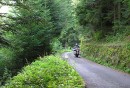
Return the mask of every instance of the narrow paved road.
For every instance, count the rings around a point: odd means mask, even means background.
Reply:
[[[71,64],[83,78],[85,81],[87,85],[87,88],[130,88],[130,75],[122,72],[117,71],[107,67],[97,64],[86,59],[80,58],[75,58],[75,57],[72,53],[68,52],[66,53],[65,53],[61,56],[69,62],[69,64]]]

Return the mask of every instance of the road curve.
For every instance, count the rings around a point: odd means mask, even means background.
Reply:
[[[110,68],[100,65],[86,59],[82,58],[75,58],[75,57],[72,53],[68,52],[66,53],[65,53],[62,55],[63,59],[67,60],[71,66],[72,65],[75,68],[78,73],[82,76],[85,81],[86,85],[87,83],[87,88],[130,88],[130,75],[122,72],[120,72],[116,70],[114,70]]]

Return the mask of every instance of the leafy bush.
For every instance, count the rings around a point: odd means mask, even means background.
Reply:
[[[95,32],[93,35],[95,41],[99,41],[102,37],[103,33],[102,35],[102,31],[98,31],[100,32]]]
[[[57,39],[53,39],[52,43],[51,41],[52,50],[54,53],[58,52],[63,49],[61,42]]]
[[[41,60],[38,60],[32,63],[32,64],[25,67],[24,68],[21,73],[20,73],[16,76],[11,79],[9,83],[4,86],[3,88],[82,88],[84,87],[84,83],[82,79],[76,71],[70,66],[69,66],[67,62],[60,59],[59,57],[55,56],[47,56],[49,57],[41,58],[39,59]]]
[[[106,42],[116,42],[114,41],[119,42],[125,41],[124,42],[126,41],[126,43],[129,39],[126,38],[130,35],[130,30],[129,29],[130,27],[126,27],[125,29],[119,30],[115,33],[112,33],[108,35],[107,34],[105,38]]]

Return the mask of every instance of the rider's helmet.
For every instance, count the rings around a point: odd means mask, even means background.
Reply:
[[[76,46],[78,46],[77,42],[75,45]]]
[[[76,42],[75,47],[78,48],[79,48],[79,46]]]

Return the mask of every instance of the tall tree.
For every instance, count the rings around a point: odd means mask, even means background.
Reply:
[[[52,18],[51,21],[53,22],[54,26],[54,32],[55,30],[58,35],[60,34],[60,40],[62,43],[64,47],[67,43],[67,45],[71,45],[72,47],[74,40],[75,42],[78,41],[77,34],[76,27],[75,22],[76,24],[74,13],[74,7],[72,5],[72,1],[70,0],[64,0],[66,1],[60,0],[50,0],[48,4],[50,4],[47,6],[49,6]],[[69,34],[70,30],[74,31],[73,32],[73,34],[70,33]],[[73,35],[73,38],[72,36]]]
[[[9,30],[7,31],[2,32],[2,38],[3,38],[7,41],[8,41],[9,46],[8,44],[7,48],[12,50],[13,54],[15,54],[13,57],[16,65],[15,68],[17,68],[21,67],[27,63],[27,62],[31,62],[38,57],[44,55],[51,53],[51,49],[50,42],[53,38],[55,33],[55,31],[53,31],[53,24],[51,21],[51,17],[49,9],[47,6],[48,1],[46,0],[37,0],[39,1],[31,0],[22,0],[24,1],[19,0],[17,1],[13,1],[13,5],[12,3],[6,3],[13,6],[12,9],[13,7],[12,13],[5,17],[7,18],[7,19],[4,24],[2,29],[5,30]],[[6,23],[7,25],[7,26],[5,25]],[[4,3],[6,2],[1,2]],[[9,57],[8,55],[7,57]]]

